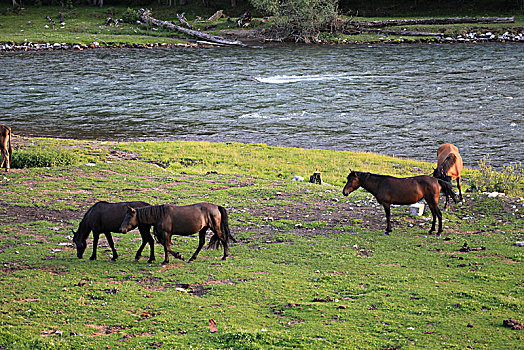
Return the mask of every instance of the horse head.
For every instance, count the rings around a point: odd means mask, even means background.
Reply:
[[[449,182],[451,182],[451,177],[446,174],[442,167],[437,167],[436,169],[435,167],[432,176],[433,174],[433,177]]]
[[[350,168],[350,172],[347,178],[347,182],[342,192],[344,196],[348,196],[348,195],[359,187],[360,187],[360,182],[359,175],[357,172],[353,171],[352,172]]]
[[[138,221],[137,214],[136,210],[131,207],[127,206],[127,211],[119,230],[124,234],[131,230],[137,226],[138,226]]]
[[[80,233],[80,228],[78,231],[74,231],[72,228],[71,230],[73,234],[73,241],[76,247],[77,251],[77,256],[80,260],[82,258],[87,246],[86,240]]]

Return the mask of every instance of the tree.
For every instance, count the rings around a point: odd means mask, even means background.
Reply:
[[[274,29],[277,31],[277,35],[285,39],[292,38],[298,41],[309,42],[316,39],[322,30],[329,28],[331,23],[336,19],[338,10],[338,0],[250,0],[254,7],[275,17],[275,25]]]

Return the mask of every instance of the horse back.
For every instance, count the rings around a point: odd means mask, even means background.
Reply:
[[[447,161],[453,163],[449,167],[448,171],[445,173],[453,180],[460,176],[460,173],[463,167],[463,161],[461,157],[457,147],[449,143],[447,143],[440,146],[437,151],[437,167],[441,166]]]
[[[139,201],[111,203],[109,202],[101,201],[94,204],[88,211],[84,217],[85,223],[91,230],[99,232],[112,232],[116,233],[120,232],[120,226],[127,212],[128,207],[137,208],[150,205],[148,203]]]
[[[454,145],[450,143],[446,143],[442,145],[437,149],[437,158],[439,158],[441,154],[445,155],[444,159],[449,153],[457,153],[458,155],[458,148]]]
[[[200,231],[205,227],[209,227],[220,223],[220,212],[217,205],[209,203],[198,203],[190,205],[179,206],[168,204],[164,205],[166,212],[161,223],[163,229],[169,232],[178,234],[179,235],[190,235]]]
[[[438,180],[430,176],[425,175],[413,176],[415,177],[400,178],[392,177],[382,186],[381,195],[385,197],[386,201],[392,204],[405,205],[417,202],[423,198],[429,193],[439,192],[440,188],[438,184]]]

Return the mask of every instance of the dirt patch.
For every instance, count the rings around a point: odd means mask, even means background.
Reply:
[[[82,211],[70,210],[57,210],[35,207],[30,207],[10,206],[0,202],[0,224],[14,224],[38,221],[47,221],[59,223],[65,222],[72,220],[79,219],[82,215]]]

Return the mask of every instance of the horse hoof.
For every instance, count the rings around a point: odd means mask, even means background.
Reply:
[[[92,261],[96,260],[96,257],[90,257],[89,260]]]

